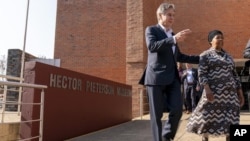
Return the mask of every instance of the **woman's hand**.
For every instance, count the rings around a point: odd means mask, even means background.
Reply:
[[[245,102],[242,90],[241,88],[237,90],[237,92],[240,104],[240,107],[244,107],[243,106]]]
[[[208,100],[208,101],[212,102],[214,99],[214,95],[212,91],[208,85],[206,85],[208,84],[204,85],[205,93],[206,91],[206,96]]]
[[[214,96],[213,93],[207,93],[206,91],[206,96],[208,100],[208,101],[212,102],[214,100]]]

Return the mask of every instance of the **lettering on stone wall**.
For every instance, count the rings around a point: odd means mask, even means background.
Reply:
[[[131,89],[129,89],[122,87],[115,87],[115,86],[97,82],[87,81],[86,82],[86,92],[96,93],[100,94],[113,95],[117,94],[119,96],[124,96],[131,97],[132,95]],[[83,84],[82,79],[72,77],[56,74],[50,74],[50,82],[49,86],[51,87],[63,89],[67,89],[71,90],[82,91],[82,86]]]
[[[117,87],[117,95],[124,96],[132,96],[132,93],[130,89],[123,88],[119,87]]]
[[[132,96],[132,93],[130,89],[128,89],[121,87],[116,87],[116,88],[113,86],[106,84],[104,84],[96,82],[86,81],[86,92],[96,93],[105,94],[114,95],[115,93],[115,89],[118,96]]]
[[[114,95],[115,93],[114,89],[115,90],[113,86],[109,85],[96,82],[94,82],[86,81],[86,92],[98,93],[103,94],[107,94]]]
[[[80,79],[67,76],[60,75],[54,74],[50,74],[50,87],[61,88],[65,89],[74,90],[82,91],[82,80]]]

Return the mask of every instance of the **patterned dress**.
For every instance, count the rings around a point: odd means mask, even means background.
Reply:
[[[207,100],[205,91],[203,91],[202,96],[195,110],[191,115],[187,124],[187,131],[189,132],[207,136],[220,136],[229,135],[230,124],[236,125],[234,124],[239,124],[240,106],[238,97],[237,92],[237,88],[241,87],[240,79],[237,75],[235,68],[234,62],[231,56],[224,51],[217,51],[211,47],[200,55],[200,60],[198,72],[199,74],[199,80],[201,84],[208,84],[214,95],[214,99],[211,103]]]

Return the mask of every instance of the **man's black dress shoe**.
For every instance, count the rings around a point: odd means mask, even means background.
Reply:
[[[166,138],[165,139],[163,136],[162,141],[172,141],[172,139]]]

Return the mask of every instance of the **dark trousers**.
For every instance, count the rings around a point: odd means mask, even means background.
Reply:
[[[191,112],[192,111],[194,110],[197,104],[196,97],[196,91],[194,86],[193,85],[189,85],[186,87],[185,100],[186,101],[184,101],[187,107],[187,110]]]
[[[162,141],[162,137],[165,138],[173,139],[175,136],[178,128],[180,117],[181,119],[182,113],[182,105],[183,105],[181,93],[180,88],[180,82],[176,79],[175,79],[172,84],[168,85],[152,86],[146,86],[148,96],[149,100],[150,114],[150,118],[151,126],[153,134],[154,141]],[[161,119],[163,115],[164,109],[164,104],[165,102],[169,111],[169,115],[163,127],[162,128],[162,123]],[[166,98],[163,98],[165,94]]]

